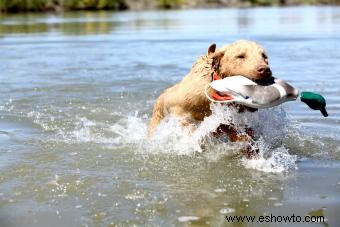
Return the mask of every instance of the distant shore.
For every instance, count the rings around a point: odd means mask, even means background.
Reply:
[[[340,5],[340,0],[0,0],[0,13],[34,12],[53,11],[59,12],[64,11],[89,10],[114,10],[118,11],[123,10],[139,10],[162,9],[172,9],[195,8],[208,8],[231,7],[241,7],[264,6],[278,6],[301,5]]]

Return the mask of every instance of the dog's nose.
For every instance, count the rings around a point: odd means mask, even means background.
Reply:
[[[271,69],[266,65],[259,65],[256,69],[258,74],[264,76],[271,76]]]

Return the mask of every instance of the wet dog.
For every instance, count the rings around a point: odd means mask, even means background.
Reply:
[[[148,132],[151,136],[155,128],[166,116],[173,116],[180,119],[183,127],[190,127],[193,131],[196,126],[211,114],[210,102],[206,97],[204,91],[206,86],[213,80],[238,75],[242,75],[252,80],[261,80],[271,78],[272,74],[268,61],[268,58],[264,48],[255,42],[246,40],[240,40],[225,46],[219,49],[216,48],[216,44],[212,44],[208,49],[207,54],[198,58],[187,75],[178,83],[167,89],[159,96],[154,105]],[[233,125],[222,125],[216,130],[215,135],[222,133],[227,133],[231,141],[249,141],[250,146],[253,142],[253,133],[251,129],[247,129],[245,135],[239,135]],[[255,111],[255,109],[247,108],[238,106],[239,112],[248,111]],[[244,150],[247,156],[252,156],[253,152],[250,147]]]

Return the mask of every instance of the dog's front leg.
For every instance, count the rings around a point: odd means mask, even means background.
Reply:
[[[216,132],[213,132],[214,136],[219,136],[223,134],[227,134],[231,142],[246,142],[246,146],[245,147],[241,149],[241,154],[242,153],[248,158],[255,158],[258,153],[258,149],[255,145],[254,134],[253,130],[250,128],[246,128],[244,133],[238,133],[234,126],[230,125],[222,124],[217,128]]]

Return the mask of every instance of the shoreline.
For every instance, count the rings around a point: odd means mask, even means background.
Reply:
[[[242,8],[265,7],[278,7],[301,6],[335,6],[340,5],[340,0],[227,0],[215,0],[209,2],[208,0],[196,0],[192,1],[182,0],[123,0],[107,0],[102,3],[97,2],[97,3],[85,5],[84,0],[77,0],[72,2],[72,4],[64,2],[60,0],[55,1],[37,0],[33,0],[29,6],[25,0],[20,0],[14,3],[10,3],[10,0],[0,0],[0,14],[12,14],[29,12],[46,13],[60,13],[65,12],[88,11],[141,11],[164,10],[168,10],[177,9],[181,10],[192,9],[207,9],[230,8]]]

